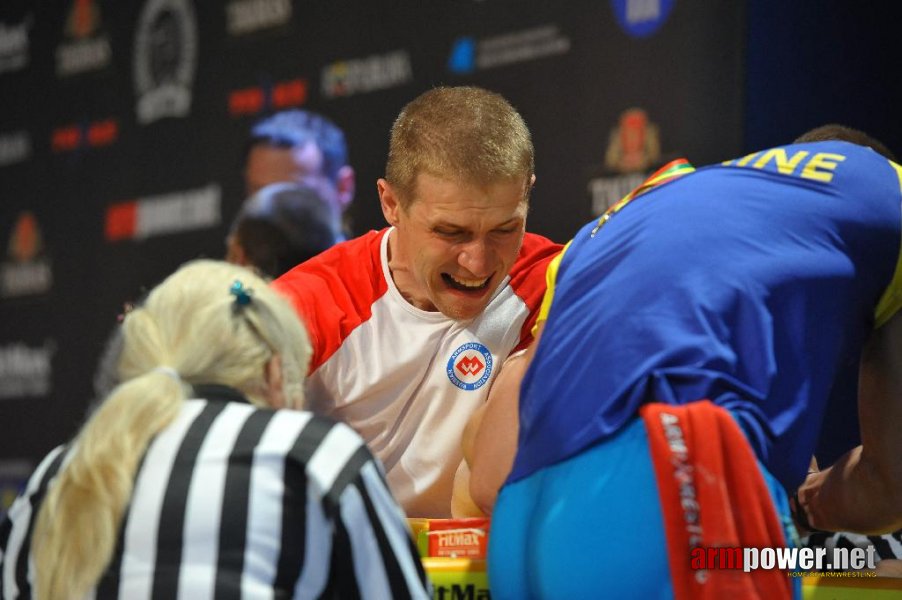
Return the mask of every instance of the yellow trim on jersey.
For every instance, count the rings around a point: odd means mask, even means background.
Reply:
[[[901,246],[894,275],[889,285],[880,300],[875,311],[875,328],[879,328],[884,324],[897,312],[902,308],[902,248]],[[888,161],[895,171],[899,179],[900,187],[900,193],[902,193],[902,166],[892,161]]]
[[[627,204],[638,196],[651,189],[685,174],[693,172],[695,168],[684,158],[671,161],[649,176],[643,183],[606,210],[589,236],[594,237],[601,227],[615,214]],[[561,260],[572,242],[572,239],[549,264],[546,271],[546,291],[536,319],[536,323],[532,330],[532,336],[536,335],[539,324],[547,320],[553,299],[557,274]]]
[[[550,261],[546,271],[546,289],[533,332],[535,335],[535,330],[539,323],[547,320],[548,314],[553,300],[555,284],[559,266],[564,254],[572,243],[571,239],[564,247],[559,254]]]

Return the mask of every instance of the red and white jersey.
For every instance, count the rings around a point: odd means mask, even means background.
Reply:
[[[506,357],[530,344],[532,329],[545,288],[545,267],[561,247],[542,237],[527,233],[515,264],[480,316],[470,321],[456,321],[438,312],[422,311],[406,301],[395,286],[388,267],[387,246],[392,227],[339,244],[283,275],[272,285],[290,299],[307,324],[314,351],[308,383],[308,409],[343,421],[358,431],[385,466],[390,487],[409,516],[449,517],[453,476],[462,458],[460,445],[463,430],[473,411],[485,401],[492,378]]]

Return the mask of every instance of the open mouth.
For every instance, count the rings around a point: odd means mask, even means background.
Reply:
[[[456,278],[446,273],[442,273],[442,278],[447,285],[454,290],[471,293],[480,292],[486,289],[492,278],[491,276],[481,279],[476,279]]]

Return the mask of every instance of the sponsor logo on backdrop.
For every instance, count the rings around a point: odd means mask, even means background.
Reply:
[[[119,135],[119,127],[118,120],[114,118],[93,121],[82,124],[71,124],[54,129],[51,134],[51,149],[54,153],[69,152],[84,148],[94,148],[108,146],[116,142]]]
[[[548,24],[542,26],[477,40],[471,37],[461,37],[454,42],[449,59],[448,68],[453,74],[469,74],[476,71],[515,64],[568,53],[571,46],[570,38],[561,33],[557,25]]]
[[[278,110],[301,106],[306,103],[308,95],[308,83],[306,79],[300,78],[265,85],[249,87],[233,90],[229,93],[228,102],[229,114],[234,117],[246,115],[254,115],[272,109]]]
[[[134,66],[135,89],[138,99],[136,110],[139,123],[148,124],[165,117],[184,117],[189,113],[192,96],[192,87],[197,64],[197,26],[194,11],[190,0],[148,0],[141,13],[135,39]]]
[[[640,171],[645,170],[660,160],[661,155],[658,126],[650,121],[646,111],[640,108],[632,108],[621,113],[618,123],[611,131],[605,158],[605,165],[609,170],[624,173]]]
[[[0,265],[0,298],[10,298],[23,296],[44,294],[52,288],[53,278],[50,261],[46,254],[41,231],[35,215],[28,211],[23,211],[19,215],[12,228],[7,247],[7,257]]]
[[[491,353],[486,346],[477,342],[471,342],[462,345],[453,352],[446,365],[446,373],[452,384],[464,390],[471,391],[483,387],[491,375],[493,362]]]
[[[673,8],[675,0],[611,0],[611,5],[618,23],[623,30],[632,37],[641,38],[650,36],[657,32],[667,20]]]
[[[277,28],[290,22],[292,15],[292,5],[290,0],[234,0],[225,5],[227,24],[227,33],[233,36],[247,35],[261,30]]]
[[[152,237],[215,227],[221,223],[221,187],[217,184],[210,184],[203,187],[121,202],[113,204],[107,208],[105,222],[105,236],[107,241],[114,242],[126,240],[141,240]]]
[[[66,39],[56,50],[56,71],[58,76],[65,77],[102,69],[108,66],[111,60],[111,49],[109,36],[100,30],[101,20],[97,3],[92,0],[75,0],[67,17],[64,30]]]
[[[32,154],[32,144],[30,135],[24,130],[0,134],[0,167],[16,164],[28,160]]]
[[[0,74],[24,69],[29,63],[29,32],[34,18],[28,14],[20,23],[12,24],[0,22]]]
[[[459,74],[468,74],[476,71],[477,43],[474,37],[461,37],[454,41],[448,63],[448,68],[451,72]]]
[[[56,342],[48,339],[40,346],[31,346],[22,341],[18,341],[0,346],[0,400],[15,398],[47,396],[52,388],[52,373],[51,362],[56,350]]]
[[[588,186],[592,202],[592,212],[598,216],[643,182],[648,175],[651,168],[658,166],[661,160],[660,140],[658,127],[649,118],[645,110],[638,108],[631,108],[621,113],[617,124],[610,132],[604,163],[604,171],[607,175],[591,179]]]
[[[396,87],[412,81],[413,77],[410,54],[404,50],[397,50],[389,53],[335,62],[322,69],[321,80],[322,94],[326,98],[344,97]]]

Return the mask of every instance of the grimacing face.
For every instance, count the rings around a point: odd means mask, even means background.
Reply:
[[[534,179],[501,180],[484,186],[455,181],[421,172],[415,182],[412,202],[405,208],[401,207],[396,191],[386,180],[380,179],[377,184],[385,217],[396,229],[389,239],[389,264],[394,282],[403,296],[413,305],[423,310],[440,312],[456,320],[471,320],[483,311],[501,282],[507,276],[517,257],[523,238],[528,207],[526,191]]]

